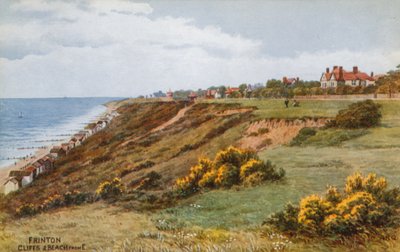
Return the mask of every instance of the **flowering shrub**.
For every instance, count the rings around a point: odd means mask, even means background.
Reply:
[[[214,161],[207,159],[200,159],[197,165],[191,167],[189,175],[182,178],[177,179],[175,183],[175,187],[178,193],[182,196],[187,196],[197,191],[202,188],[209,188],[222,187],[229,188],[234,185],[240,184],[251,185],[255,185],[267,180],[280,180],[285,174],[283,169],[276,171],[275,167],[268,161],[266,162],[260,160],[255,152],[248,150],[243,150],[229,146],[228,148],[217,153]]]
[[[355,173],[347,178],[343,194],[335,187],[329,187],[327,191],[323,197],[315,195],[307,196],[300,201],[299,207],[292,206],[272,215],[265,223],[270,224],[279,230],[284,232],[301,233],[316,235],[351,235],[359,233],[363,233],[367,234],[374,230],[376,233],[379,228],[395,227],[400,224],[398,219],[397,214],[400,209],[400,188],[387,189],[387,181],[384,177],[377,178],[376,174],[369,174],[365,177],[359,173]]]
[[[17,215],[22,217],[23,216],[29,216],[33,215],[37,213],[37,209],[35,208],[33,204],[25,204],[15,210]]]
[[[50,196],[41,203],[36,206],[32,204],[25,204],[20,207],[16,209],[17,216],[27,216],[53,209],[66,206],[75,205],[80,205],[87,202],[91,201],[92,198],[90,193],[83,193],[75,190],[71,192],[69,191],[61,195],[57,194]]]
[[[96,192],[97,195],[104,199],[113,198],[118,196],[122,194],[123,190],[123,186],[120,178],[115,178],[111,181],[106,181],[100,184],[97,189]]]

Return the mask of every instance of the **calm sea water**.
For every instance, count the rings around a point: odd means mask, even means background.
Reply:
[[[107,109],[103,104],[109,101],[119,99],[117,98],[44,98],[42,99],[0,99],[0,168],[16,162],[20,158],[32,155],[39,147],[52,145],[62,140],[69,139],[71,135],[78,131],[83,129],[85,125],[94,120]]]

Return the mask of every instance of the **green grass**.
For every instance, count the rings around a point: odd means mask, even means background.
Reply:
[[[262,118],[296,118],[308,116],[311,117],[334,117],[338,110],[346,108],[353,101],[322,101],[318,100],[302,101],[300,103],[300,107],[292,107],[286,108],[283,99],[271,100],[255,100],[230,99],[226,100],[212,100],[212,102],[223,103],[240,103],[245,106],[255,106],[259,109],[254,112],[257,117]]]
[[[261,158],[265,160],[269,159],[274,164],[286,170],[286,182],[280,183],[266,184],[258,187],[211,191],[197,195],[183,201],[176,207],[162,211],[158,215],[163,218],[178,222],[188,227],[199,226],[203,228],[244,229],[258,227],[267,216],[282,209],[287,202],[297,203],[303,197],[310,194],[323,193],[328,185],[335,185],[342,187],[347,176],[357,171],[364,173],[374,172],[387,178],[391,186],[400,186],[400,174],[398,170],[400,163],[400,107],[400,101],[379,101],[382,106],[383,121],[381,127],[370,129],[366,135],[364,130],[357,130],[353,131],[329,129],[312,137],[313,146],[299,147],[282,146],[271,150],[266,150],[259,153]],[[274,100],[256,101],[240,101],[245,105],[260,107],[257,113],[265,117],[316,116],[334,116],[338,110],[347,106],[352,101],[302,101],[302,106],[296,113],[294,108],[286,109],[282,106],[284,101]],[[199,204],[201,208],[193,208],[189,204]]]
[[[322,146],[320,147],[327,146],[340,146],[343,142],[368,134],[368,131],[364,129],[344,130],[346,129],[323,129],[325,130],[320,130],[313,136],[311,136],[303,140],[300,145],[305,146]]]

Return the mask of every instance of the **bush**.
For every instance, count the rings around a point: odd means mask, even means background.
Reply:
[[[303,198],[300,202],[299,207],[286,208],[282,211],[272,215],[265,223],[270,224],[282,232],[297,233],[303,233],[314,236],[332,236],[339,235],[346,236],[360,233],[365,234],[374,233],[378,233],[380,228],[398,227],[400,223],[397,214],[400,209],[400,189],[396,188],[389,190],[387,188],[387,181],[384,177],[377,178],[376,174],[370,174],[365,177],[359,173],[355,173],[347,178],[343,193],[340,193],[336,187],[329,187],[327,191],[323,197],[313,195]]]
[[[175,187],[178,195],[185,196],[192,194],[202,188],[209,188],[220,187],[229,188],[237,184],[254,185],[259,184],[266,180],[278,180],[284,177],[285,173],[283,169],[277,170],[269,161],[265,162],[260,160],[255,152],[248,150],[243,150],[229,146],[228,148],[217,153],[214,161],[207,159],[200,159],[197,165],[191,167],[189,175],[176,180]]]
[[[160,185],[159,180],[160,180],[162,176],[158,173],[154,171],[153,171],[149,173],[140,181],[140,183],[137,189],[140,190],[146,190],[159,187]]]
[[[224,187],[228,188],[235,184],[239,183],[239,168],[229,163],[225,164],[221,165],[218,169],[217,175],[215,180],[215,184],[218,186]]]
[[[380,110],[380,105],[375,103],[371,100],[367,100],[351,104],[347,109],[341,110],[339,112],[334,119],[326,126],[330,127],[345,128],[351,129],[360,128],[367,128],[377,126],[380,122],[382,116]]]
[[[20,207],[16,209],[16,214],[21,217],[26,216],[31,216],[37,213],[38,210],[35,208],[33,204],[25,204]]]
[[[105,181],[99,185],[96,191],[96,194],[100,196],[103,199],[114,198],[122,194],[123,190],[123,186],[121,182],[121,179],[117,178],[115,178],[111,181]]]
[[[317,131],[315,128],[311,128],[305,127],[306,128],[302,128],[299,132],[298,135],[294,138],[293,139],[290,144],[292,146],[299,146],[310,137],[316,135]]]

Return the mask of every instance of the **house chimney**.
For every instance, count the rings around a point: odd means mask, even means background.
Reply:
[[[354,74],[358,73],[358,67],[357,66],[353,66],[353,73],[356,73]]]
[[[344,80],[343,75],[343,68],[341,65],[339,68],[339,80],[342,80],[340,81]]]
[[[374,75],[374,72],[371,72],[371,77],[375,76]]]
[[[283,83],[285,83],[286,85],[287,81],[287,77],[283,77]]]
[[[329,73],[329,67],[326,68],[326,73]]]

